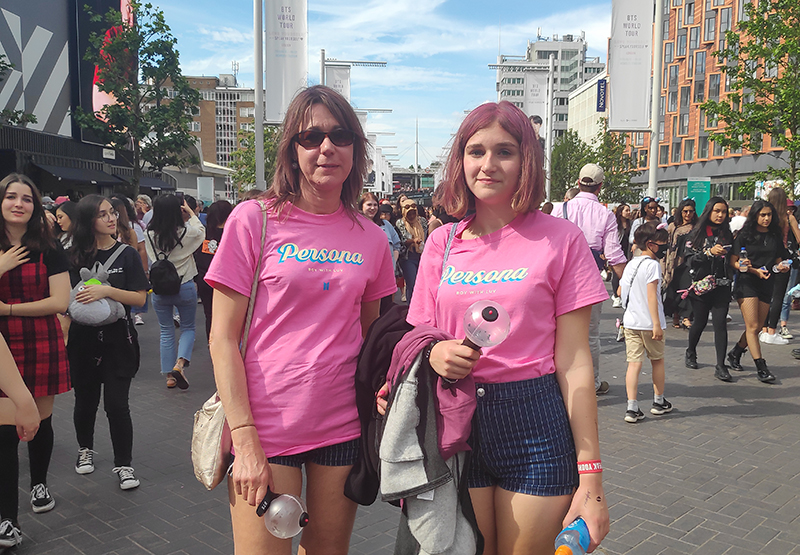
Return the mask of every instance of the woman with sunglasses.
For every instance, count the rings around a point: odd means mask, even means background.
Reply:
[[[730,381],[731,377],[725,362],[725,355],[727,347],[727,315],[731,297],[730,274],[728,262],[733,240],[729,227],[728,203],[722,197],[712,197],[708,202],[693,229],[686,236],[684,252],[685,262],[688,270],[689,282],[714,281],[715,287],[709,291],[699,294],[690,288],[688,294],[694,316],[694,321],[690,329],[688,339],[688,347],[685,353],[685,367],[693,369],[698,368],[696,347],[708,322],[708,315],[711,314],[715,340],[716,363],[714,376],[721,381]]]
[[[79,451],[74,471],[82,475],[94,472],[94,435],[96,416],[102,392],[104,410],[108,420],[113,450],[114,465],[112,472],[117,475],[120,489],[126,490],[138,487],[139,483],[132,468],[133,426],[129,406],[129,395],[131,382],[139,367],[139,347],[137,334],[130,314],[130,307],[144,305],[149,286],[138,252],[127,244],[117,241],[118,214],[108,199],[99,195],[87,195],[78,203],[73,234],[74,241],[69,253],[72,263],[71,279],[73,287],[81,282],[80,269],[93,267],[97,262],[104,265],[115,255],[108,270],[108,284],[87,284],[75,295],[76,302],[87,303],[106,298],[119,302],[125,307],[125,316],[115,322],[101,326],[89,326],[73,321],[70,327],[68,349],[71,373],[75,395],[74,422]]]
[[[756,366],[758,379],[765,383],[773,383],[776,379],[769,369],[762,354],[758,335],[768,315],[775,281],[775,273],[788,273],[790,266],[781,262],[788,254],[785,248],[775,208],[768,201],[758,200],[752,205],[746,221],[734,243],[731,264],[739,272],[733,294],[740,308],[746,328],[728,355],[728,360],[734,370],[742,371],[741,356],[748,348]],[[743,248],[747,256],[746,260],[741,258]]]
[[[635,245],[634,236],[636,229],[643,224],[649,222],[653,222],[657,225],[661,223],[661,220],[658,214],[660,198],[648,197],[643,198],[640,205],[640,210],[641,216],[634,219],[630,227],[629,240],[629,244]]]
[[[620,203],[614,210],[617,226],[619,241],[623,252],[629,261],[631,257],[631,251],[629,239],[629,234],[631,223],[631,211],[630,206],[626,203]],[[622,308],[622,303],[621,298],[616,295],[620,283],[619,278],[614,271],[612,273],[612,303],[613,308]]]
[[[347,100],[328,87],[314,86],[299,92],[288,108],[278,149],[275,176],[263,200],[240,203],[227,220],[225,232],[205,279],[215,289],[210,348],[219,394],[230,426],[235,456],[228,484],[235,550],[239,553],[291,554],[292,542],[272,537],[254,510],[268,490],[301,495],[305,465],[307,506],[312,519],[300,538],[301,553],[347,554],[357,506],[343,495],[344,483],[357,456],[360,430],[355,398],[356,359],[368,327],[378,316],[380,299],[396,290],[391,254],[385,233],[356,211],[367,162],[367,141],[357,117]],[[238,352],[255,271],[260,264],[253,315],[244,358]],[[266,203],[268,219],[261,261],[262,203]]]
[[[686,271],[684,252],[686,236],[694,228],[697,218],[694,199],[684,199],[678,206],[676,218],[667,228],[669,235],[669,247],[665,262],[665,267],[662,288],[666,293],[664,307],[667,314],[672,313],[674,328],[684,328],[688,330],[691,326],[691,303],[677,291],[687,289],[691,282]]]
[[[0,332],[7,342],[17,366],[39,409],[41,423],[36,436],[28,444],[32,511],[39,513],[50,511],[56,504],[47,487],[47,477],[54,441],[52,414],[55,396],[70,389],[69,370],[62,329],[55,314],[66,312],[69,301],[69,262],[46,217],[39,191],[26,175],[12,173],[0,182],[0,196],[2,203],[0,215]],[[20,439],[14,426],[5,425],[0,428],[0,547],[13,547],[22,541],[18,521],[19,499],[19,469],[18,446]]]

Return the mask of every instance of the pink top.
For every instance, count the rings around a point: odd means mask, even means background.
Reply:
[[[554,372],[554,347],[557,316],[606,300],[608,296],[584,236],[575,224],[535,211],[520,215],[500,230],[476,239],[466,240],[459,239],[472,218],[459,222],[443,277],[442,272],[443,255],[452,224],[443,226],[433,232],[426,243],[407,320],[412,325],[428,324],[463,338],[463,316],[469,306],[478,300],[487,299],[497,302],[508,311],[511,321],[510,335],[499,345],[482,349],[482,356],[472,372],[477,383],[501,383],[530,379]]]
[[[377,300],[396,291],[392,259],[384,231],[361,215],[355,223],[341,206],[335,213],[327,215],[311,214],[288,204],[280,219],[270,214],[267,225],[266,241],[245,361],[250,406],[263,448],[267,457],[296,454],[358,438],[360,431],[355,399],[354,380],[357,356],[362,342],[360,315],[362,303]],[[258,202],[248,201],[238,205],[226,222],[224,235],[205,278],[212,287],[224,285],[249,298],[261,234],[262,216]]]
[[[595,194],[586,192],[580,192],[571,200],[565,203],[567,210],[567,219],[578,226],[583,233],[591,249],[602,252],[611,265],[625,264],[627,260],[621,248],[615,215],[608,208],[601,204]],[[554,210],[553,215],[559,218],[563,218],[563,208],[559,210]]]

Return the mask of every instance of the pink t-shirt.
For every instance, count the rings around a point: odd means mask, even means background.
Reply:
[[[412,325],[427,324],[464,338],[463,317],[468,307],[478,300],[488,299],[497,302],[507,310],[511,319],[510,335],[499,345],[482,349],[482,356],[472,372],[477,383],[501,383],[530,379],[554,372],[554,347],[557,316],[606,300],[608,296],[585,238],[580,229],[570,222],[536,211],[520,215],[500,230],[476,239],[461,240],[461,234],[472,218],[459,222],[443,276],[442,263],[451,225],[446,225],[434,231],[426,243],[407,320]]]
[[[360,215],[356,224],[341,206],[333,215],[314,215],[288,204],[282,216],[269,213],[264,254],[245,359],[250,407],[267,457],[296,454],[358,438],[360,431],[355,399],[354,377],[357,357],[362,341],[360,317],[362,303],[377,300],[396,291],[392,259],[384,231]],[[205,278],[212,287],[222,284],[249,298],[262,229],[262,213],[257,201],[248,201],[237,206],[227,220],[223,237]]]

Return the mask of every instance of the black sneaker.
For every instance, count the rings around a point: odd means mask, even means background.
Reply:
[[[687,349],[685,353],[685,367],[692,369],[698,369],[699,367],[697,361],[697,356],[695,352],[692,352]]]
[[[14,547],[20,545],[22,542],[22,537],[20,528],[12,523],[11,519],[5,519],[0,522],[0,547]]]
[[[94,451],[88,448],[79,448],[79,456],[75,465],[75,471],[79,474],[88,474],[94,472],[95,468],[93,462],[93,457]]]
[[[662,415],[670,412],[674,409],[672,405],[665,397],[662,403],[653,402],[650,412],[655,415]]]
[[[34,485],[31,491],[31,502],[32,510],[36,513],[43,513],[52,510],[55,506],[55,500],[50,494],[46,485],[42,483]]]
[[[128,466],[114,467],[112,471],[118,475],[120,489],[127,490],[137,488],[140,484],[139,480],[135,477],[133,468]]]
[[[645,417],[644,413],[639,409],[635,411],[631,410],[627,410],[625,415],[624,420],[629,423],[636,423],[644,419]]]
[[[601,395],[605,394],[609,391],[610,387],[608,383],[609,382],[603,381],[602,380],[599,386],[596,390],[596,395]]]

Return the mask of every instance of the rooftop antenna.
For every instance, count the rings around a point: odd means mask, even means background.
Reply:
[[[232,71],[234,78],[234,86],[237,86],[238,84],[239,62],[235,60],[231,62]]]

